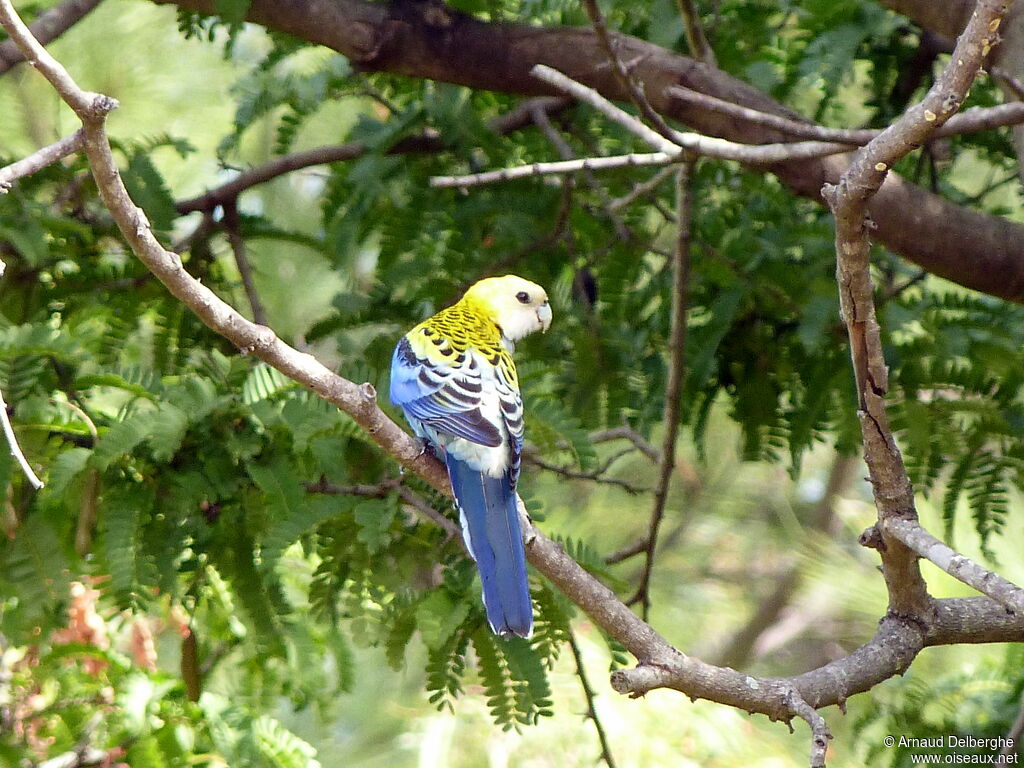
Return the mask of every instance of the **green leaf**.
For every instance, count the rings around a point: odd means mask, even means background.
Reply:
[[[272,717],[263,714],[253,722],[251,734],[258,754],[275,768],[320,768],[320,764],[316,759],[317,752],[312,746],[287,729]]]
[[[366,499],[358,503],[353,510],[353,516],[359,528],[357,539],[366,546],[367,550],[372,554],[380,551],[389,541],[389,529],[397,511],[397,505],[394,498],[383,499]]]
[[[46,492],[56,497],[62,497],[75,477],[85,469],[93,452],[85,448],[74,447],[61,452],[50,464],[46,481]]]
[[[83,375],[75,379],[74,386],[75,390],[84,390],[93,387],[110,387],[122,390],[143,398],[154,400],[154,394],[146,387],[138,383],[126,380],[121,374],[109,372],[107,373]]]
[[[69,565],[56,530],[38,514],[33,514],[20,524],[12,541],[4,540],[0,549],[0,579],[6,582],[4,593],[17,597],[23,617],[21,622],[27,629],[39,621],[46,611],[54,608],[57,601],[66,599],[69,593]]]
[[[470,606],[464,601],[455,602],[444,590],[434,590],[418,603],[415,612],[415,623],[426,646],[431,649],[440,647],[448,641],[463,623],[468,615]]]
[[[350,498],[329,496],[308,496],[298,501],[294,508],[285,508],[286,501],[282,500],[275,513],[276,518],[263,538],[261,553],[264,567],[273,568],[285,550],[307,532],[314,528],[322,522],[351,508],[353,502]]]
[[[148,155],[142,151],[136,151],[130,157],[128,167],[122,171],[122,178],[128,191],[136,205],[145,211],[151,225],[156,232],[161,233],[169,232],[178,216],[175,206],[175,201],[164,180]]]
[[[24,229],[8,227],[0,227],[0,240],[5,240],[10,243],[30,267],[41,267],[49,258],[49,250],[42,229],[33,223]]]

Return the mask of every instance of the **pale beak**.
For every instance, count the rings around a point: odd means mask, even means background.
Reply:
[[[546,332],[551,324],[552,316],[552,311],[549,302],[546,301],[537,308],[537,317],[541,326],[542,332]]]

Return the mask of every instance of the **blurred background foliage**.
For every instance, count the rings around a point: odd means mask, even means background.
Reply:
[[[134,766],[593,765],[601,754],[577,672],[582,662],[618,765],[781,766],[805,760],[806,740],[762,719],[660,690],[634,702],[611,692],[606,672],[629,659],[537,576],[533,582],[539,629],[531,642],[498,642],[486,631],[471,564],[440,528],[422,521],[386,486],[370,496],[350,492],[399,474],[350,420],[212,334],[150,278],[121,242],[80,157],[26,178],[0,200],[0,383],[23,447],[48,484],[34,494],[4,451],[0,464],[0,765],[28,766],[86,743]],[[251,309],[221,216],[179,215],[174,205],[283,153],[353,140],[366,146],[357,159],[283,175],[240,196],[237,223],[271,327],[349,378],[382,391],[395,338],[485,275],[514,271],[547,286],[555,308],[554,331],[521,344],[520,357],[530,445],[522,492],[540,525],[625,598],[635,589],[640,559],[605,560],[645,536],[657,468],[629,442],[601,440],[601,430],[622,426],[659,445],[666,373],[674,199],[671,177],[613,215],[607,205],[655,174],[635,168],[566,187],[535,179],[459,192],[429,188],[429,176],[556,158],[548,139],[533,127],[498,136],[487,122],[515,108],[517,98],[355,70],[337,53],[232,21],[244,3],[222,2],[223,19],[203,18],[134,0],[108,0],[50,48],[84,86],[121,100],[109,124],[130,190],[166,243],[177,243],[188,269],[245,313]],[[791,675],[849,652],[870,636],[886,605],[875,557],[855,542],[875,517],[859,460],[852,378],[835,293],[832,225],[824,208],[791,196],[773,178],[722,162],[701,161],[693,178],[694,248],[680,453],[653,585],[652,625],[684,651],[761,675]],[[1018,583],[1023,580],[1020,490],[1024,484],[1024,309],[948,285],[877,248],[873,267],[893,389],[892,413],[928,526]],[[900,77],[920,45],[917,28],[872,3],[724,1],[700,4],[720,66],[828,126],[885,125],[930,86],[934,65],[909,86]],[[928,649],[905,677],[850,700],[846,717],[830,712],[836,766],[908,764],[909,755],[882,747],[883,735],[1005,734],[1018,712],[1024,683],[1019,648],[995,645]],[[1020,218],[1015,159],[1006,129],[941,141],[902,161],[905,175],[967,205]],[[36,74],[22,65],[0,78],[0,163],[7,163],[70,132],[75,120]],[[633,151],[637,141],[583,106],[552,113],[552,124],[579,155]],[[684,52],[674,1],[604,3],[611,26]],[[486,19],[584,25],[583,10],[565,0],[463,0],[452,5]],[[388,155],[394,142],[429,132],[441,137],[443,151]],[[966,588],[925,566],[936,596],[968,595]],[[971,105],[999,101],[985,79],[972,92]],[[17,3],[29,21],[52,3]],[[438,511],[450,504],[406,478]]]

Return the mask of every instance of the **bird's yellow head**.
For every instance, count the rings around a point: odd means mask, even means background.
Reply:
[[[552,317],[551,308],[545,290],[536,284],[514,275],[482,279],[469,288],[461,301],[472,306],[501,328],[503,336],[510,342],[514,342],[537,330],[546,331],[550,325]]]

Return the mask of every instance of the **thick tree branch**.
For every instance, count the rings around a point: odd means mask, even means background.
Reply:
[[[887,419],[884,399],[888,390],[888,370],[885,363],[869,271],[869,251],[868,200],[880,190],[894,163],[925,141],[956,112],[961,105],[994,39],[1007,6],[988,0],[980,0],[953,52],[951,61],[920,104],[915,105],[856,154],[850,166],[836,186],[828,185],[822,190],[836,217],[837,278],[842,315],[847,327],[857,391],[865,457],[879,517],[882,541],[874,542],[880,553],[892,612],[927,622],[934,607],[918,568],[916,553],[888,532],[888,521],[902,519],[916,522],[916,512],[911,484]]]
[[[34,37],[44,46],[50,43],[83,18],[99,4],[102,0],[66,0],[42,14],[29,28]],[[8,39],[0,43],[0,75],[4,74],[14,66],[24,60],[24,56],[15,41]]]
[[[253,0],[246,19],[340,51],[361,68],[460,84],[479,89],[530,95],[550,94],[552,88],[530,76],[535,64],[547,64],[614,100],[629,100],[609,68],[593,30],[564,27],[550,28],[480,22],[452,10],[427,3],[380,4],[359,0]],[[870,205],[877,240],[929,271],[970,288],[1015,301],[1024,301],[1024,225],[960,207],[890,174]],[[643,86],[654,110],[704,134],[750,145],[785,141],[786,135],[673,99],[667,89],[679,85],[744,106],[797,119],[795,114],[752,87],[724,73],[635,38],[612,34],[620,59],[632,63],[631,73]],[[819,201],[823,183],[836,183],[849,164],[839,157],[781,162],[769,169],[796,193]],[[153,0],[207,13],[215,13],[215,0]]]

